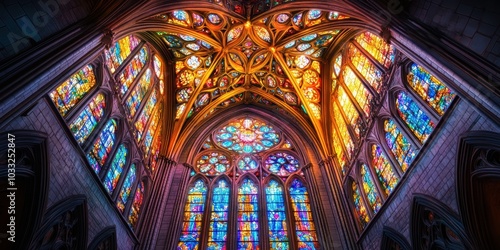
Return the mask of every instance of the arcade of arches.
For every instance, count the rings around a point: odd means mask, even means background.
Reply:
[[[427,1],[309,1],[295,0],[111,1],[80,1],[69,3],[62,1],[39,1],[40,8],[31,21],[24,16],[16,27],[13,5],[29,8],[20,3],[4,3],[10,44],[2,51],[0,95],[0,187],[2,212],[0,238],[2,249],[406,249],[483,249],[500,247],[497,191],[500,187],[500,100],[498,59],[493,45],[473,37],[468,47],[451,35],[448,29],[419,16]],[[28,38],[16,35],[17,27],[26,32],[31,27],[36,36]],[[500,30],[492,33],[476,30],[483,37],[499,38]],[[492,11],[480,8],[487,17]]]

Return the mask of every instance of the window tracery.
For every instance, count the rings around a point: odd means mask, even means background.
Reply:
[[[204,211],[200,223],[207,223],[208,227],[202,225],[197,233],[196,243],[199,248],[225,249],[234,244],[239,249],[261,249],[268,246],[288,249],[293,245],[301,249],[320,249],[319,242],[314,222],[307,185],[302,178],[302,162],[292,143],[282,131],[258,118],[246,116],[232,119],[214,129],[200,147],[199,153],[193,158],[194,168],[192,183],[199,180],[197,176],[202,175],[209,179],[206,193],[213,193],[212,198],[203,201],[208,210]],[[180,248],[192,249],[195,243],[187,247],[184,239],[186,232],[183,227],[179,241]],[[188,196],[184,211],[185,218],[196,210],[187,207],[190,203]],[[237,229],[234,233],[226,230],[232,224]],[[231,186],[235,188],[233,199],[229,196]],[[232,211],[228,209],[230,205],[236,208]],[[263,213],[267,218],[259,217]]]
[[[145,193],[145,184],[147,179],[151,177],[156,166],[161,143],[162,122],[161,121],[163,97],[157,94],[164,91],[162,60],[147,44],[134,35],[130,35],[119,40],[103,53],[102,57],[78,70],[48,95],[58,113],[64,118],[75,139],[86,154],[86,160],[97,176],[102,182],[103,188],[116,204],[118,210],[127,219],[130,226],[134,228],[138,220]],[[138,161],[131,162],[129,158],[136,153],[141,157]],[[125,106],[124,112],[110,103],[121,103]],[[128,129],[132,130],[135,141],[131,138]],[[118,94],[110,94],[110,89],[116,90]],[[116,83],[108,81],[110,79],[117,79]],[[124,126],[127,121],[130,126]],[[103,71],[101,67],[109,69]],[[127,141],[126,146],[122,141]]]

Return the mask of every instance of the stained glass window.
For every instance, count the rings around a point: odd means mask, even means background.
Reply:
[[[204,153],[200,156],[196,162],[196,168],[202,173],[211,176],[218,175],[224,173],[229,169],[230,165],[229,157],[219,152],[214,151]]]
[[[303,183],[298,179],[294,179],[291,183],[289,188],[290,196],[292,203],[292,207],[293,213],[295,220],[295,225],[296,233],[298,244],[298,249],[320,249],[316,232],[316,229],[314,224],[310,205],[309,196],[307,189]]]
[[[385,138],[388,146],[396,159],[400,165],[400,166],[404,173],[408,168],[414,159],[418,151],[414,149],[412,145],[405,136],[401,132],[397,126],[394,120],[390,119],[384,121]]]
[[[80,145],[84,143],[89,136],[93,131],[104,114],[105,104],[105,98],[103,94],[99,93],[94,97],[78,116],[69,126],[71,131],[76,139]]]
[[[120,78],[119,88],[120,92],[120,96],[123,97],[125,96],[135,79],[138,75],[145,64],[147,59],[147,51],[146,47],[143,47],[139,52],[127,65],[124,69],[120,75],[119,80]]]
[[[215,135],[214,142],[220,146],[229,150],[239,153],[254,153],[269,149],[280,143],[280,136],[274,128],[264,122],[257,119],[247,118],[243,118],[231,122],[219,130]]]
[[[128,151],[125,145],[121,144],[116,152],[113,160],[107,173],[104,182],[106,190],[107,188],[108,193],[112,194],[119,180],[125,164],[127,159]]]
[[[268,184],[265,189],[266,194],[267,212],[270,245],[271,249],[289,249],[289,242],[286,221],[287,221],[286,216],[285,206],[284,195],[283,187],[275,180],[271,180]]]
[[[137,37],[131,35],[123,38],[116,42],[110,49],[105,51],[106,64],[113,74],[116,70],[130,54],[133,49],[138,45],[140,41]]]
[[[213,193],[211,207],[210,224],[208,238],[208,242],[207,247],[211,250],[222,250],[227,248],[226,244],[227,236],[228,225],[228,221],[230,189],[228,184],[226,180],[222,179],[218,181],[213,189]]]
[[[143,201],[144,191],[144,183],[140,182],[137,187],[131,209],[128,217],[129,223],[132,227],[135,227],[139,217],[139,215]]]
[[[65,116],[85,95],[96,83],[95,75],[94,74],[92,65],[87,65],[74,74],[68,79],[60,85],[53,91],[49,94],[51,99],[56,106],[59,112],[63,116]]]
[[[355,39],[363,48],[366,51],[376,59],[380,63],[387,68],[394,62],[395,56],[395,49],[393,46],[386,43],[379,37],[369,32],[364,32],[357,36]]]
[[[152,113],[157,102],[157,97],[156,90],[153,90],[153,92],[150,97],[148,101],[142,111],[137,120],[134,124],[137,131],[136,135],[136,139],[138,142],[141,141],[147,123],[150,119]],[[157,115],[161,115],[158,113],[157,111]]]
[[[414,63],[413,63],[407,76],[407,79],[409,84],[417,94],[421,96],[424,101],[429,105],[441,116],[442,116],[449,106],[453,100],[456,95],[439,80],[422,67]]]
[[[345,84],[356,101],[364,112],[367,118],[370,114],[370,102],[373,96],[371,94],[365,87],[360,80],[349,66],[346,66],[342,73],[343,79]]]
[[[254,157],[249,155],[245,155],[238,160],[237,164],[238,168],[242,171],[251,171],[257,169],[259,165],[257,159]]]
[[[184,212],[181,236],[178,245],[178,249],[198,249],[202,224],[203,215],[205,208],[205,201],[207,192],[207,188],[205,183],[201,180],[197,180],[194,184],[189,190]]]
[[[136,177],[136,167],[135,163],[130,166],[127,175],[123,183],[122,188],[118,197],[117,202],[117,206],[119,210],[123,213],[129,197],[131,193],[132,189],[132,185],[134,184]]]
[[[238,214],[237,218],[238,224],[237,229],[238,229],[237,233],[238,249],[260,249],[259,244],[259,232],[258,209],[258,189],[256,184],[250,179],[246,177],[243,181],[238,189]]]
[[[359,138],[360,134],[360,126],[362,119],[360,116],[360,114],[349,97],[343,86],[339,86],[337,90],[337,99],[339,105],[342,109],[346,119],[345,122],[351,126],[356,137]],[[338,125],[339,125],[339,129],[343,125],[338,124],[345,120],[344,119],[341,112],[339,107],[338,108],[335,102],[334,109],[334,115]]]
[[[368,199],[367,199],[369,204],[374,212],[375,214],[379,211],[382,204],[381,199],[376,189],[375,184],[372,177],[367,165],[363,164],[361,168],[361,174],[363,181],[363,189]]]
[[[348,55],[352,63],[356,69],[365,79],[373,88],[375,90],[379,93],[382,82],[382,71],[376,68],[376,66],[358,49],[351,43],[348,46]]]
[[[149,89],[151,84],[151,70],[147,69],[143,76],[140,79],[138,83],[132,91],[130,95],[127,99],[125,103],[126,106],[129,114],[129,118],[133,118],[138,110],[144,97]]]
[[[373,144],[371,149],[372,161],[373,168],[374,168],[377,175],[383,191],[384,191],[387,196],[392,192],[399,181],[399,178],[394,171],[390,163],[386,157],[380,145]]]
[[[365,205],[361,197],[360,192],[358,186],[354,181],[352,184],[352,190],[354,205],[356,214],[358,218],[360,224],[363,229],[366,226],[370,220],[369,216],[366,209]]]
[[[114,145],[115,141],[117,125],[117,121],[114,119],[110,119],[105,125],[103,129],[100,134],[95,141],[92,147],[88,153],[87,158],[91,166],[98,175],[102,167],[105,163]]]
[[[293,155],[283,152],[275,152],[277,153],[273,153],[266,158],[265,163],[265,167],[271,172],[278,175],[283,176],[287,176],[294,172],[298,170],[299,166],[299,162]]]
[[[396,106],[399,115],[407,125],[413,133],[420,141],[420,142],[424,143],[428,137],[432,132],[435,126],[429,117],[406,92],[401,92],[397,95]]]

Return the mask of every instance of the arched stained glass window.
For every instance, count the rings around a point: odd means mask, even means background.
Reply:
[[[188,196],[184,210],[183,223],[181,236],[178,245],[178,249],[198,249],[199,245],[201,229],[202,229],[202,224],[203,214],[205,210],[205,203],[207,191],[206,185],[203,181],[199,179],[190,188],[188,192]]]
[[[379,92],[381,88],[382,84],[382,72],[358,49],[351,42],[348,46],[348,55],[352,63],[356,69],[365,79],[373,88],[375,91]]]
[[[151,74],[152,74],[150,69],[147,69],[143,76],[140,79],[138,83],[132,91],[130,95],[127,99],[125,104],[129,113],[129,118],[133,118],[138,110],[144,97],[149,89],[152,81],[151,80]]]
[[[408,73],[407,78],[409,84],[414,91],[429,105],[441,116],[443,115],[453,100],[456,95],[439,80],[422,67],[414,63],[410,66],[410,72]]]
[[[379,37],[369,32],[364,32],[359,35],[355,38],[356,42],[361,45],[361,47],[376,59],[380,63],[387,68],[394,62],[395,56],[395,49],[393,46],[386,43]]]
[[[115,143],[116,132],[117,126],[117,121],[114,119],[110,119],[105,125],[99,136],[95,141],[92,147],[88,153],[87,158],[91,166],[98,175],[102,167],[105,163]]]
[[[388,119],[384,121],[385,138],[389,148],[400,165],[400,166],[404,173],[408,168],[412,162],[419,150],[415,150],[412,145],[405,136],[401,132],[397,126],[394,120]]]
[[[160,136],[160,134],[159,133],[157,137],[156,135],[156,130],[161,131],[160,115],[162,110],[160,109],[156,109],[152,119],[151,117],[151,122],[148,127],[148,129],[145,136],[144,143],[144,148],[145,148],[144,152],[145,156],[148,156],[151,150],[152,145],[155,138]],[[137,131],[141,131],[144,129],[142,128],[146,126],[147,119],[143,121],[139,119],[136,123],[136,127]],[[140,137],[136,135],[136,139],[140,139]]]
[[[230,189],[227,181],[221,178],[216,184],[213,190],[211,209],[210,222],[207,247],[214,250],[218,249],[222,250],[227,248],[226,244],[227,238],[228,223],[229,213],[229,205]]]
[[[114,44],[110,49],[105,51],[106,64],[113,74],[116,70],[130,54],[134,48],[138,45],[140,41],[137,37],[131,35],[121,39]]]
[[[201,154],[196,162],[196,167],[200,172],[209,176],[213,176],[225,173],[230,167],[230,161],[228,156],[220,152],[216,151],[211,151]]]
[[[338,124],[345,120],[344,119],[340,110],[341,108],[344,112],[346,120],[343,122],[348,124],[352,127],[355,134],[356,138],[359,138],[360,132],[361,117],[358,111],[342,86],[338,86],[337,93],[338,103],[340,106],[334,105],[334,115],[338,125],[339,125],[339,130],[343,125]]]
[[[346,155],[342,146],[342,142],[337,133],[336,129],[334,127],[333,136],[333,144],[336,155],[339,162],[342,174],[343,175],[345,175],[346,171],[346,165],[348,160],[347,155]],[[349,136],[348,133],[347,136]]]
[[[101,92],[95,96],[81,112],[78,116],[69,126],[71,131],[76,139],[80,145],[84,143],[89,136],[93,131],[103,116],[106,102],[105,97]]]
[[[126,162],[128,153],[128,149],[124,146],[126,145],[121,144],[116,152],[113,160],[107,173],[104,182],[106,190],[107,188],[108,193],[112,194],[120,178],[124,166]]]
[[[295,225],[296,233],[298,244],[298,249],[319,249],[318,236],[317,238],[316,229],[313,220],[310,204],[308,191],[304,184],[300,180],[296,178],[291,183],[289,188],[290,196],[292,203],[292,207],[293,213],[295,220]]]
[[[377,213],[380,209],[382,205],[382,202],[377,190],[369,169],[367,165],[366,164],[362,164],[361,170],[361,174],[363,181],[363,189],[368,199],[368,202],[374,213]]]
[[[256,185],[251,179],[247,178],[243,180],[238,189],[238,197],[237,234],[238,249],[260,249],[259,244],[259,236],[258,203],[258,189]]]
[[[287,221],[285,208],[284,191],[282,186],[275,180],[271,180],[268,184],[265,189],[266,194],[267,212],[268,223],[269,231],[269,237],[270,245],[271,249],[289,249],[289,241],[286,222]]]
[[[151,95],[142,111],[134,125],[135,125],[136,131],[137,129],[136,139],[138,142],[142,140],[143,134],[144,134],[147,122],[149,121],[152,113],[156,105],[157,101],[157,94],[156,90],[153,90],[153,92]]]
[[[120,78],[119,88],[121,97],[124,97],[128,91],[131,85],[140,72],[144,66],[146,62],[148,55],[147,50],[145,45],[134,58],[129,62],[120,75],[119,80]]]
[[[134,184],[136,177],[136,166],[134,162],[130,167],[121,189],[120,193],[117,200],[117,206],[119,210],[123,213],[129,197],[131,193],[132,189],[132,185]]]
[[[364,203],[361,197],[361,195],[358,186],[355,182],[352,182],[352,192],[355,210],[357,216],[360,224],[362,229],[363,228],[367,225],[370,220],[370,218],[368,214]]]
[[[392,192],[399,181],[399,178],[394,171],[390,163],[383,152],[381,146],[373,144],[371,148],[372,164],[378,177],[380,183],[383,190],[387,196]]]
[[[139,182],[135,193],[133,202],[130,211],[128,218],[129,224],[134,228],[138,220],[139,215],[143,201],[144,191],[144,184],[143,182]]]
[[[79,102],[96,83],[96,81],[92,65],[86,65],[67,80],[60,85],[53,91],[49,95],[51,99],[56,106],[60,114],[64,116]]]
[[[373,96],[365,87],[359,78],[355,74],[352,69],[347,65],[342,73],[344,82],[347,87],[360,107],[364,112],[367,118],[370,114],[371,109],[370,102]]]
[[[397,94],[396,106],[399,115],[402,119],[407,125],[416,137],[419,139],[421,143],[424,143],[428,137],[432,132],[435,126],[429,117],[406,92],[401,92]]]

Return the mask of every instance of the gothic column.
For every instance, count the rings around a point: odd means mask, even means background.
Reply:
[[[333,206],[332,210],[336,215],[337,219],[335,220],[343,241],[342,245],[344,249],[358,249],[359,247],[355,243],[357,240],[357,235],[355,225],[351,216],[350,217],[351,212],[348,205],[349,200],[345,197],[341,183],[343,182],[339,172],[334,170],[341,168],[336,167],[336,155],[323,159],[319,164],[322,177],[326,185],[329,197],[332,201]]]
[[[172,172],[175,167],[176,163],[164,156],[160,155],[158,161],[157,171],[154,177],[153,182],[150,186],[150,192],[148,198],[147,206],[144,206],[142,214],[143,217],[138,228],[140,244],[140,249],[152,249],[155,245],[157,234],[154,232],[157,232],[161,223],[160,219],[163,215],[164,205],[169,193],[171,181]]]

